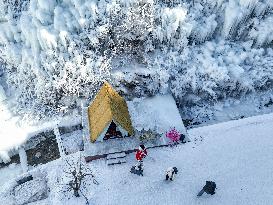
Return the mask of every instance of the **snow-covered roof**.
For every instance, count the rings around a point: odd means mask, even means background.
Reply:
[[[142,129],[146,130],[150,129],[162,134],[170,130],[170,128],[175,127],[178,131],[182,133],[186,133],[186,130],[184,126],[178,109],[175,102],[174,98],[170,95],[157,95],[157,96],[145,98],[137,98],[132,101],[127,102],[132,121],[133,126],[136,130],[141,131]]]

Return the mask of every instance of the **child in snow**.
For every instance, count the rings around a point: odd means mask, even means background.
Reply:
[[[134,166],[131,168],[131,172],[136,174],[144,176],[143,175],[143,157],[144,159],[147,155],[147,151],[146,148],[143,144],[141,145],[140,145],[137,151],[135,156],[137,161],[139,162]]]
[[[169,167],[166,172],[166,180],[170,179],[172,182],[175,176],[178,172],[178,169],[175,167]]]
[[[137,161],[138,161],[138,167],[139,165],[142,169],[143,167],[143,157],[144,159],[147,155],[147,152],[146,147],[142,144],[141,144],[138,149],[135,156]]]

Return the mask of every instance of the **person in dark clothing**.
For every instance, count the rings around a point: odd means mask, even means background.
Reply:
[[[186,135],[182,134],[180,136],[180,140],[182,143],[186,143],[185,136]]]
[[[201,195],[205,192],[208,194],[214,195],[215,194],[216,184],[215,182],[211,181],[206,181],[206,184],[203,188],[198,194],[197,196],[203,196]]]

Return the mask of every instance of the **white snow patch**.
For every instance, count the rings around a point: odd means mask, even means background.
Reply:
[[[177,107],[175,101],[171,95],[158,95],[154,97],[145,98],[141,99],[142,98],[137,98],[132,101],[127,101],[129,111],[132,119],[133,127],[140,131],[143,129],[147,131],[150,129],[162,134],[166,133],[168,131],[172,128],[175,127],[178,131],[182,133],[186,133],[186,131]]]
[[[65,134],[61,136],[62,142],[62,144],[66,152],[70,154],[70,153],[74,153],[79,151],[82,148],[83,144],[83,139],[82,134],[83,136],[83,132],[82,130],[78,130],[71,133]]]
[[[97,187],[93,200],[94,204],[133,204],[139,201],[144,205],[163,204],[183,204],[192,205],[196,204],[213,205],[232,205],[239,204],[244,205],[251,204],[255,205],[270,204],[273,199],[271,191],[273,177],[272,173],[273,163],[273,159],[271,156],[273,144],[271,136],[273,129],[272,125],[273,121],[273,114],[270,114],[216,125],[193,129],[189,131],[192,142],[186,144],[175,148],[162,148],[148,150],[148,156],[144,161],[144,176],[140,177],[129,173],[130,167],[135,164],[134,154],[127,156],[127,164],[113,167],[107,168],[103,161],[97,161],[91,165],[98,171],[98,180],[101,185]],[[197,193],[201,190],[207,180],[215,181],[218,188],[214,197],[206,194],[199,198],[196,197]],[[173,182],[164,182],[166,168],[176,166],[179,171],[177,176]],[[102,195],[103,190],[107,190],[107,196]]]
[[[22,174],[22,166],[21,168],[20,164],[10,164],[10,165],[4,168],[0,169],[0,179],[1,183],[0,188],[0,193],[2,192],[5,187],[5,183],[15,178],[19,175]]]

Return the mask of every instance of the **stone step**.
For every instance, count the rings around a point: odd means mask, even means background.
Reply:
[[[126,157],[126,153],[124,152],[122,152],[120,153],[108,154],[106,159],[109,160],[111,159],[124,158]]]
[[[107,165],[112,165],[126,163],[126,158],[117,158],[115,159],[108,159],[107,161]]]

